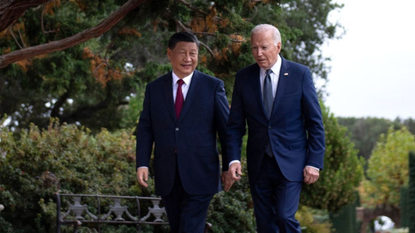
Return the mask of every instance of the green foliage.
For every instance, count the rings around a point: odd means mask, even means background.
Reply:
[[[325,74],[329,68],[324,65],[326,59],[315,53],[325,40],[332,38],[338,25],[330,25],[327,20],[328,13],[341,7],[328,0],[307,0],[277,1],[253,2],[249,0],[221,0],[208,2],[201,0],[182,2],[163,0],[152,0],[144,3],[127,15],[109,31],[98,37],[63,51],[52,53],[21,61],[0,70],[0,115],[8,114],[11,119],[11,126],[15,129],[27,129],[32,122],[42,128],[46,128],[50,117],[59,118],[61,123],[74,123],[88,127],[95,134],[103,127],[111,131],[136,125],[138,113],[133,114],[132,110],[141,110],[137,107],[145,84],[167,71],[166,47],[168,38],[176,31],[185,30],[192,30],[203,43],[200,49],[200,63],[198,68],[224,80],[228,96],[231,96],[234,76],[235,72],[245,66],[254,62],[249,45],[249,34],[254,24],[266,22],[280,27],[283,38],[283,55],[290,59],[309,65],[316,77],[326,79]],[[0,53],[4,54],[24,46],[28,47],[64,39],[96,25],[127,1],[123,0],[79,0],[75,1],[51,1],[40,7],[29,8],[12,28],[16,41],[9,31],[0,32]],[[306,14],[307,22],[300,20]]]
[[[2,213],[0,220],[5,233],[9,229],[13,232],[52,232],[55,228],[56,213],[53,193],[57,191],[72,193],[152,196],[154,192],[154,179],[149,179],[150,188],[142,189],[137,185],[134,173],[135,167],[135,141],[131,130],[123,130],[112,133],[104,129],[94,136],[88,129],[66,124],[59,126],[59,122],[53,120],[46,129],[40,130],[34,125],[27,131],[14,133],[3,126],[0,130],[0,201],[6,208]],[[307,232],[326,232],[330,227],[329,221],[321,221],[315,217],[311,218],[310,212],[322,216],[326,214],[305,207],[304,205],[326,209],[338,207],[336,201],[350,201],[347,188],[354,190],[353,182],[347,186],[339,181],[332,178],[342,175],[349,177],[349,183],[356,179],[360,166],[350,150],[343,151],[337,148],[341,145],[348,150],[350,142],[339,136],[345,134],[344,129],[334,124],[334,118],[328,118],[328,111],[324,108],[325,118],[325,123],[328,139],[338,142],[328,150],[325,171],[317,185],[304,187],[307,199],[302,199],[303,207],[299,210],[298,218],[302,226],[307,228]],[[231,191],[218,193],[212,201],[209,209],[207,221],[213,224],[213,232],[255,232],[255,222],[246,169],[246,156],[244,151],[242,162],[244,173],[242,180],[234,184]],[[143,226],[143,232],[166,232],[166,228],[161,227]],[[103,232],[128,232],[109,227]],[[354,173],[349,175],[348,170],[340,170],[344,167],[353,167]],[[316,193],[325,197],[321,198],[315,198]],[[332,184],[337,182],[338,187],[333,189]],[[341,167],[338,163],[346,164]],[[321,190],[330,194],[319,192]],[[243,144],[246,145],[246,137]]]
[[[149,189],[142,189],[137,185],[135,174],[135,141],[131,131],[125,130],[112,133],[104,129],[96,135],[92,135],[89,130],[72,125],[64,124],[59,127],[59,122],[52,120],[47,129],[40,130],[33,124],[29,131],[14,134],[6,128],[0,128],[0,154],[5,156],[0,158],[0,201],[6,208],[2,213],[0,220],[2,232],[55,232],[56,212],[56,205],[54,201],[54,193],[58,191],[62,193],[122,195],[131,196],[154,196],[154,179],[149,179]],[[208,222],[212,223],[214,232],[255,232],[255,226],[251,197],[247,188],[248,182],[246,178],[245,181],[235,184],[232,192],[217,194],[210,206]],[[168,232],[168,226],[142,226],[142,232]],[[103,232],[133,232],[134,228],[103,226]],[[93,207],[94,200],[83,199],[83,203],[89,203]],[[91,232],[85,228],[80,228],[78,232]],[[63,232],[70,232],[71,228],[65,227]],[[142,205],[142,210],[147,208]]]
[[[212,231],[216,233],[223,233],[252,232],[252,233],[256,232],[256,228],[253,210],[253,205],[249,187],[248,177],[247,176],[246,155],[244,151],[243,153],[241,162],[244,175],[240,181],[234,183],[230,190],[227,192],[221,192],[216,195],[211,202],[208,213],[207,222],[212,223]],[[243,145],[246,145],[246,136],[243,141]]]
[[[408,215],[409,215],[408,219],[409,227],[409,233],[415,233],[415,152],[412,150],[409,154],[409,199],[408,203],[409,207],[409,211]]]
[[[0,71],[1,107],[0,114],[8,113],[12,120],[11,124],[13,127],[28,128],[31,122],[43,128],[48,126],[48,117],[59,117],[60,122],[76,123],[88,126],[94,131],[98,131],[102,126],[112,130],[120,128],[120,120],[123,116],[123,108],[119,108],[120,105],[126,105],[125,97],[131,94],[132,87],[129,74],[123,71],[124,61],[108,63],[114,53],[108,47],[112,40],[117,41],[122,38],[123,42],[131,41],[132,37],[122,36],[126,33],[118,33],[121,29],[115,27],[114,31],[80,45],[61,51],[27,60],[23,60],[5,68]],[[95,26],[121,5],[112,0],[103,1],[56,1],[50,2],[41,7],[30,8],[12,29],[15,35],[21,35],[19,39],[26,45],[35,45],[63,39],[91,27]],[[0,50],[3,52],[16,50],[19,48],[10,33],[4,32],[0,38]],[[113,42],[114,46],[119,44]]]
[[[2,213],[3,222],[12,224],[14,232],[52,232],[55,227],[56,215],[56,206],[53,201],[55,192],[71,193],[125,195],[149,195],[148,191],[142,191],[137,186],[134,174],[135,166],[135,144],[130,130],[125,130],[110,134],[107,130],[102,130],[98,135],[92,136],[88,129],[79,129],[74,125],[64,125],[59,126],[59,122],[53,120],[47,129],[40,130],[34,125],[27,131],[23,131],[18,135],[14,135],[4,127],[0,128],[0,146],[1,150],[0,167],[0,201],[6,208]]]
[[[286,58],[309,66],[313,74],[320,79],[326,80],[329,68],[325,63],[330,60],[322,55],[320,48],[323,43],[329,39],[334,39],[338,33],[338,29],[343,29],[340,25],[328,22],[328,17],[330,12],[341,9],[343,6],[331,1],[321,0],[293,0],[291,1],[284,1],[280,9],[274,5],[270,4],[262,5],[258,7],[258,13],[253,20],[253,24],[266,23],[272,24],[280,29],[282,36],[282,55]]]
[[[303,186],[303,189],[300,203],[302,207],[299,210],[297,217],[302,227],[306,227],[304,232],[330,232],[331,225],[329,220],[320,221],[314,216],[324,216],[329,214],[321,213],[321,210],[328,211],[335,211],[350,203],[354,203],[356,196],[356,190],[363,176],[363,159],[359,159],[353,144],[347,134],[347,129],[339,125],[333,115],[329,113],[329,109],[322,105],[323,118],[326,135],[326,143],[325,168],[321,172],[319,182],[308,186]],[[245,175],[240,181],[234,184],[229,192],[218,194],[212,202],[207,220],[212,223],[215,230],[214,232],[255,232],[255,224],[252,213],[253,209],[253,205],[250,197],[246,166],[246,151],[242,149],[242,168]],[[242,148],[246,147],[246,136],[243,142]],[[320,214],[318,210],[313,210],[312,208],[320,209]]]
[[[369,159],[374,148],[378,140],[380,135],[387,132],[391,125],[394,125],[396,129],[401,126],[396,125],[391,121],[387,119],[381,118],[374,118],[370,117],[364,118],[357,118],[353,117],[345,118],[339,117],[338,120],[339,124],[344,126],[348,128],[349,134],[353,143],[359,151],[359,156],[361,156],[367,160]]]
[[[214,197],[209,208],[207,222],[212,223],[212,232],[218,233],[249,232],[256,233],[256,224],[254,214],[253,204],[247,175],[246,150],[242,150],[241,163],[242,163],[243,175],[241,180],[235,183],[228,192],[220,192]],[[329,233],[331,228],[330,219],[329,221],[327,211],[314,209],[304,206],[300,206],[299,210],[295,216],[305,230],[302,232],[307,233]],[[243,143],[242,148],[246,148],[247,136],[243,137]]]
[[[300,222],[302,228],[302,232],[305,233],[331,233],[332,231],[332,225],[328,216],[327,212],[310,208],[305,206],[300,206],[298,211],[296,215],[296,219]]]
[[[368,162],[368,166],[367,175],[369,179],[364,181],[363,185],[364,189],[361,193],[362,203],[368,206],[374,206],[378,204],[389,204],[398,208],[399,208],[400,195],[400,191],[402,187],[408,184],[409,177],[408,158],[409,151],[415,150],[415,137],[404,127],[399,130],[395,130],[391,127],[386,135],[382,134]]]
[[[216,195],[212,201],[209,207],[207,222],[212,223],[212,232],[219,233],[225,233],[250,232],[254,233],[256,228],[252,205],[252,201],[249,189],[246,189],[247,182],[238,182],[233,185],[232,190],[226,193],[225,192],[221,192]]]
[[[411,133],[415,135],[415,120],[411,118],[409,118],[402,121],[402,123],[403,125],[407,127],[407,128]]]
[[[337,211],[343,206],[348,204],[354,202],[356,196],[355,192],[363,176],[363,159],[358,158],[356,149],[354,149],[354,145],[347,134],[347,129],[339,125],[334,115],[330,113],[328,108],[321,104],[322,108],[323,120],[325,130],[326,148],[324,163],[324,170],[321,171],[319,180],[313,184],[303,186],[301,198],[301,204],[319,209],[325,209],[331,212]]]

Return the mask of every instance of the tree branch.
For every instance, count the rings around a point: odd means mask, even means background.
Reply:
[[[179,22],[181,21],[176,20],[176,24],[183,29],[188,32],[192,32],[193,33],[190,29],[184,26],[183,23]],[[214,54],[212,50],[204,43],[200,41],[199,40],[200,45],[201,45],[207,49],[210,54],[214,57]]]
[[[0,0],[0,32],[4,30],[10,26],[14,24],[14,22],[24,14],[27,9],[33,7],[38,6],[50,0],[21,0],[17,1],[5,0]]]
[[[21,45],[20,44],[15,36],[13,32],[12,25],[10,28],[9,26],[9,31],[17,45],[22,49],[24,47]]]
[[[43,34],[47,34],[59,31],[59,28],[55,30],[52,30],[46,31],[44,27],[44,9],[42,9],[41,16],[41,26]]]
[[[19,27],[17,27],[20,39],[24,48],[27,47],[25,43],[22,35]]]
[[[0,68],[3,68],[10,64],[20,60],[31,58],[43,54],[50,53],[63,50],[74,46],[89,40],[97,37],[101,35],[110,29],[122,19],[123,19],[125,15],[140,5],[147,0],[130,0],[127,2],[116,11],[103,21],[94,27],[85,30],[70,37],[57,41],[55,41],[45,44],[29,47],[0,56]],[[0,3],[4,1],[6,0],[0,0]]]
[[[254,8],[254,12],[253,15],[249,18],[244,19],[247,21],[251,21],[256,17],[258,13],[258,9],[256,5],[254,5],[253,10]],[[252,0],[250,1],[253,2]]]
[[[218,36],[214,33],[204,32],[193,32],[193,34],[197,34],[208,35],[216,37]]]
[[[69,97],[69,91],[65,92],[62,96],[60,96],[58,100],[55,104],[52,110],[50,115],[52,116],[50,117],[58,117],[60,116],[59,111],[59,110],[63,105]]]
[[[198,12],[202,14],[207,15],[207,13],[202,11],[202,10],[199,9],[192,6],[190,6],[192,5],[184,0],[177,0],[177,2],[181,3],[190,9],[196,12]]]
[[[176,24],[181,28],[185,30],[187,32],[192,32],[191,29],[187,28],[181,21],[177,20],[175,20]]]
[[[204,43],[200,41],[199,40],[200,45],[204,46],[212,56],[212,57],[216,57],[215,56],[213,52],[209,47],[210,46],[208,46]]]

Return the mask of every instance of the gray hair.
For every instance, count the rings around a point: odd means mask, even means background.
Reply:
[[[251,37],[254,34],[265,31],[272,30],[274,40],[274,44],[277,45],[279,41],[280,42],[281,42],[281,38],[279,30],[274,26],[269,24],[260,24],[256,26],[251,30]]]

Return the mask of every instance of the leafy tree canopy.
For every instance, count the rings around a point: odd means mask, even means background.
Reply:
[[[62,122],[83,124],[95,132],[104,127],[113,130],[134,125],[139,114],[139,107],[142,96],[143,85],[170,70],[165,54],[167,41],[173,32],[189,30],[195,33],[202,42],[199,59],[200,63],[198,69],[223,79],[230,95],[235,71],[253,62],[249,44],[249,34],[254,24],[267,23],[275,25],[280,28],[283,39],[283,57],[309,65],[316,79],[326,79],[327,68],[324,63],[326,59],[321,54],[319,50],[324,41],[335,37],[339,25],[329,23],[327,17],[330,12],[341,7],[330,0],[292,0],[288,1],[268,0],[261,1],[239,0],[204,1],[166,0],[131,1],[115,0],[65,0],[43,1],[31,1],[34,5],[25,5],[27,10],[12,22],[9,27],[0,32],[0,63],[8,59],[11,54],[27,54],[18,56],[18,61],[0,70],[0,115],[10,115],[13,127],[27,128],[31,121],[42,127],[47,127],[49,117],[57,117]],[[13,10],[13,6],[2,4],[10,8],[0,8],[0,15],[2,19]],[[131,12],[120,16],[119,11],[126,8]],[[31,52],[43,45],[41,54]],[[27,1],[13,1],[14,4],[23,3]],[[59,52],[50,46],[61,48]],[[102,29],[108,24],[112,27]]]
[[[396,130],[391,127],[386,134],[382,134],[368,162],[368,168],[367,172],[368,180],[365,180],[360,191],[362,203],[367,206],[375,206],[381,204],[389,204],[398,208],[400,199],[401,187],[408,185],[409,170],[408,165],[408,158],[409,152],[415,150],[415,136],[408,131],[405,127],[401,129]]]
[[[359,149],[359,155],[365,158],[366,160],[369,159],[373,149],[381,134],[387,132],[393,122],[387,119],[381,118],[374,118],[370,117],[366,118],[358,118],[352,117],[346,118],[338,117],[338,122],[342,125],[347,127],[349,131],[352,140],[355,144],[357,149]]]
[[[379,118],[369,117],[365,118],[347,117],[337,117],[339,124],[347,127],[351,140],[355,145],[359,152],[359,156],[363,157],[367,161],[370,157],[379,139],[382,134],[386,134],[391,126],[395,129],[400,129],[405,126],[412,134],[415,134],[415,125],[414,120],[410,118],[403,120],[397,118],[393,121],[383,118]],[[365,165],[365,170],[367,170],[367,162]]]

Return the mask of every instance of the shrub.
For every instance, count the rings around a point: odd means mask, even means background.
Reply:
[[[61,124],[52,118],[48,128],[41,130],[33,124],[29,130],[15,133],[4,127],[0,128],[0,201],[6,208],[0,215],[0,232],[37,232],[41,233],[56,232],[56,205],[54,201],[54,193],[100,194],[134,196],[154,196],[154,179],[149,179],[149,188],[145,189],[138,186],[135,174],[135,138],[132,134],[132,130],[122,130],[112,133],[103,128],[97,135],[93,135],[88,129],[74,125]],[[323,108],[323,116],[325,120],[327,149],[324,169],[318,182],[306,187],[300,205],[321,209],[335,209],[351,201],[351,195],[361,175],[362,166],[350,141],[345,135],[345,129],[340,127],[335,119]],[[248,183],[245,149],[246,137],[243,145],[242,164],[244,175],[241,181],[235,183],[229,192],[219,192],[213,199],[209,208],[207,221],[213,224],[212,232],[255,232],[255,221],[253,213],[253,206]],[[328,222],[322,223],[310,218],[309,212],[315,210],[301,208],[298,215],[301,224],[309,232],[324,232],[331,227]],[[168,232],[168,226],[143,226],[142,232]],[[107,226],[102,232],[126,232],[135,230],[131,228]],[[78,232],[90,232],[81,228]],[[143,205],[142,210],[148,209]]]
[[[326,148],[324,160],[324,168],[320,173],[320,178],[316,183],[309,185],[304,185],[301,195],[301,204],[307,206],[332,212],[338,211],[344,206],[355,201],[356,196],[355,193],[363,177],[363,166],[364,162],[363,158],[358,158],[357,152],[350,138],[347,134],[347,128],[340,126],[332,113],[322,103],[322,108],[323,120],[325,132]]]
[[[104,129],[98,134],[93,137],[87,129],[65,124],[59,126],[59,122],[52,119],[49,128],[42,130],[32,124],[29,130],[16,135],[5,128],[0,128],[0,145],[2,157],[0,161],[0,201],[6,208],[2,213],[1,221],[12,224],[13,232],[55,232],[56,206],[53,200],[55,192],[87,194],[136,195],[150,195],[149,191],[138,189],[134,173],[135,167],[135,146],[134,139],[128,130],[111,133]]]
[[[49,128],[41,130],[33,124],[29,130],[14,134],[6,128],[0,128],[0,144],[1,152],[4,156],[0,160],[0,202],[6,207],[0,218],[0,232],[36,232],[43,233],[56,231],[56,206],[54,199],[54,192],[68,193],[120,195],[133,196],[154,196],[154,180],[149,178],[149,188],[143,189],[137,185],[135,173],[135,139],[129,129],[111,133],[104,129],[96,135],[92,135],[89,130],[75,125],[60,124],[55,120],[51,120]],[[222,192],[216,195],[210,206],[208,220],[213,226],[213,232],[254,232],[255,227],[251,199],[246,179],[235,184],[232,191],[227,193]],[[134,227],[124,227],[104,226],[101,232],[136,232]],[[168,226],[150,226],[146,225],[142,227],[142,232],[168,232]],[[83,203],[93,206],[89,199],[83,199]],[[91,232],[81,227],[78,232]],[[62,232],[71,232],[71,228],[67,227]],[[146,210],[147,206],[142,206],[141,210]]]

